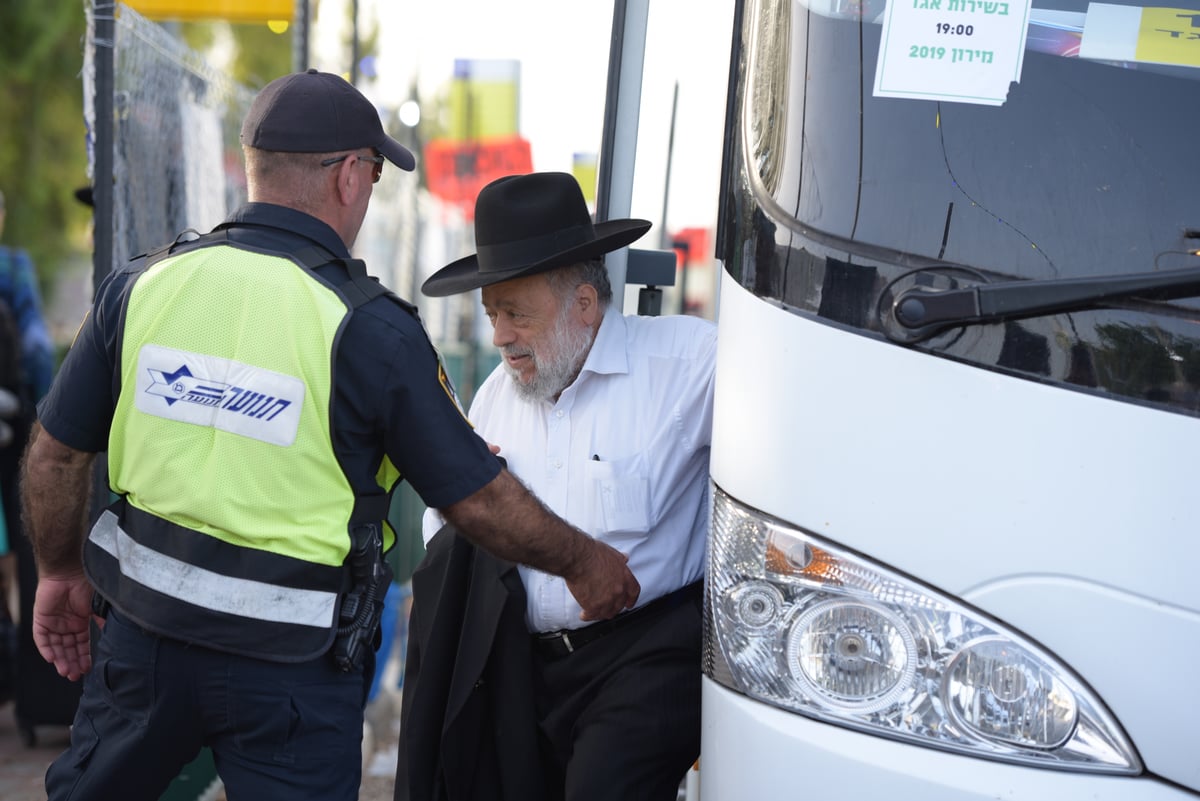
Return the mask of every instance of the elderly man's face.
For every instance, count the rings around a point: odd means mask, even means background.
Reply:
[[[537,401],[554,399],[575,379],[591,346],[593,331],[585,321],[575,294],[564,297],[557,296],[544,273],[503,282],[481,289],[484,309],[494,329],[493,342],[499,349],[505,368],[514,381],[519,395],[526,400]]]

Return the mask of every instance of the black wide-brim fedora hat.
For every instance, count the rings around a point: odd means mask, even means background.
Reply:
[[[593,224],[579,183],[569,174],[554,171],[504,177],[491,182],[480,191],[475,206],[475,229],[476,253],[448,264],[424,282],[421,292],[430,297],[443,297],[585,261],[619,249],[640,238],[652,225],[649,221],[638,219],[616,219]]]

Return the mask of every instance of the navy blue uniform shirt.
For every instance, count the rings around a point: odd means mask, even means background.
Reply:
[[[427,505],[441,509],[470,495],[499,475],[500,463],[468,423],[439,380],[437,356],[414,310],[410,312],[386,297],[375,298],[356,310],[345,327],[334,359],[332,426],[334,448],[356,492],[378,492],[374,473],[385,453]],[[38,406],[39,422],[51,435],[70,447],[87,452],[104,452],[120,389],[118,356],[122,301],[129,279],[140,262],[137,258],[128,267],[113,272],[102,282],[92,309],[67,354],[47,397]],[[317,244],[339,257],[351,257],[338,235],[324,222],[295,210],[264,203],[249,203],[228,218],[230,239],[248,246],[286,253]],[[339,263],[319,268],[316,273],[333,287],[349,278]]]

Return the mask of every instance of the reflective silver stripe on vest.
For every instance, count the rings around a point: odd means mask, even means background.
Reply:
[[[117,559],[122,575],[152,590],[206,609],[265,621],[328,628],[333,625],[337,601],[336,593],[283,587],[252,580],[226,576],[173,558],[138,543],[120,528],[117,515],[105,509],[89,535],[91,542]]]

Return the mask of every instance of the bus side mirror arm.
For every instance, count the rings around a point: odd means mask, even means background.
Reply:
[[[639,293],[638,315],[657,316],[661,313],[662,303],[662,291],[659,286],[673,286],[675,282],[677,256],[675,251],[643,250],[630,248],[627,255],[626,278],[627,284],[644,284]]]

